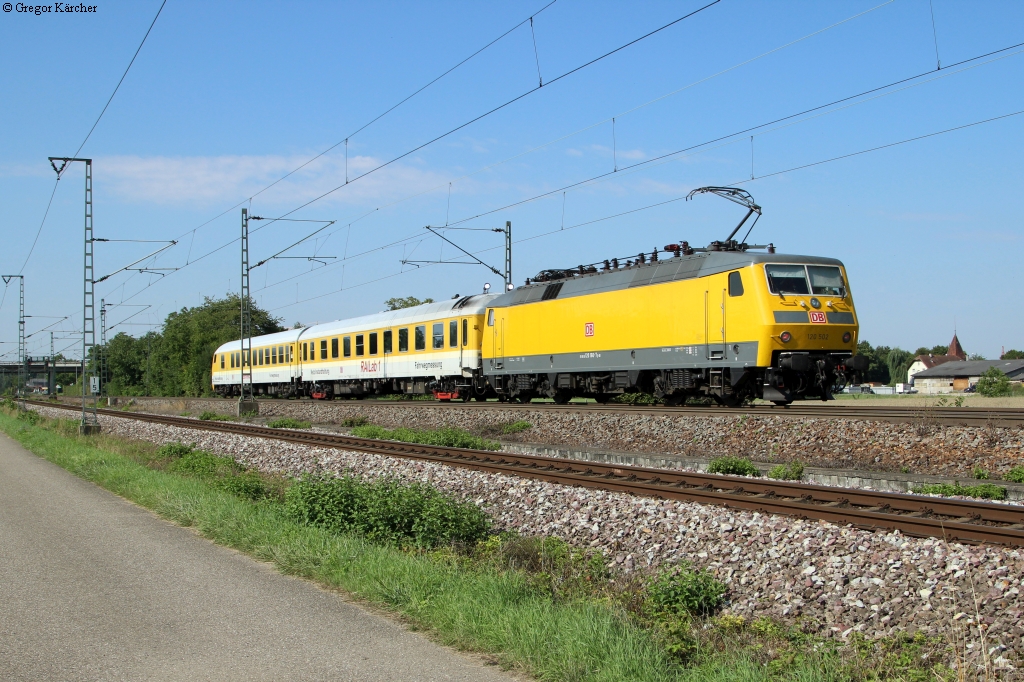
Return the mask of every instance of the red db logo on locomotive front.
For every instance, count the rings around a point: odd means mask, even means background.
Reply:
[[[585,337],[594,337],[594,323],[585,323]]]
[[[810,311],[810,319],[811,323],[821,324],[826,322],[826,315],[824,312],[816,311]]]

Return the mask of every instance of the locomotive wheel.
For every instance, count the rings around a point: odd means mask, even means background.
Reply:
[[[553,398],[554,402],[561,405],[568,404],[573,397],[574,397],[571,391],[567,390],[557,390]]]
[[[610,394],[599,393],[593,396],[595,401],[599,404],[604,404],[608,403],[611,398]]]

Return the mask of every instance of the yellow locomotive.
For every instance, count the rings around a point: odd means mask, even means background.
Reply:
[[[613,259],[568,270],[548,270],[503,295],[477,295],[252,339],[252,367],[243,362],[240,341],[224,344],[214,355],[213,386],[224,395],[238,394],[244,364],[256,393],[321,398],[389,393],[431,394],[440,399],[487,399],[527,401],[544,396],[562,404],[577,396],[605,402],[618,393],[647,392],[668,404],[679,404],[691,397],[708,397],[728,406],[759,397],[782,405],[803,398],[831,399],[833,392],[867,368],[866,358],[855,355],[859,327],[844,265],[832,258],[778,254],[772,245],[754,246],[732,239],[748,218],[761,210],[743,189],[708,187],[690,193],[712,192],[748,207],[748,214],[725,240],[697,249],[684,242],[626,259]]]

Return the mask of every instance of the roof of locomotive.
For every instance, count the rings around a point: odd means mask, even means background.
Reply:
[[[736,251],[708,251],[614,269],[531,283],[499,296],[491,303],[489,307],[507,307],[541,300],[549,286],[559,284],[563,285],[548,299],[565,298],[708,276],[759,263],[777,263],[816,264],[842,266],[841,261],[832,258],[786,254]]]

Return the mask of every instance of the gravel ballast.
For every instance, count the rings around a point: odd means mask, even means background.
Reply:
[[[873,471],[902,472],[965,479],[973,478],[975,468],[983,469],[1000,478],[1012,468],[1024,464],[1024,428],[941,425],[927,419],[906,423],[830,418],[799,418],[740,414],[724,416],[673,413],[662,415],[611,412],[606,410],[576,411],[546,409],[542,406],[511,408],[473,408],[456,405],[432,406],[374,404],[370,401],[260,400],[260,417],[291,417],[319,424],[333,424],[361,416],[371,423],[389,428],[402,426],[425,429],[452,426],[480,433],[520,420],[529,421],[532,429],[505,439],[564,446],[710,458],[729,455],[770,463],[801,462],[806,466]],[[153,398],[139,401],[140,409],[171,413],[211,411],[234,415],[234,400]]]
[[[101,416],[105,432],[158,443],[181,442],[234,458],[261,471],[290,474],[351,472],[367,478],[392,476],[408,481],[423,481],[475,503],[493,515],[498,530],[514,530],[527,535],[555,535],[577,546],[601,549],[613,567],[627,573],[684,561],[709,569],[730,588],[727,612],[749,618],[768,616],[820,634],[847,638],[855,632],[874,639],[903,632],[946,637],[956,630],[966,631],[970,656],[989,655],[1000,668],[1024,653],[1024,630],[1019,621],[1024,608],[1020,595],[1024,554],[1019,550],[993,546],[970,546],[809,521],[567,486],[418,461]],[[47,416],[66,418],[66,411],[38,407]]]

